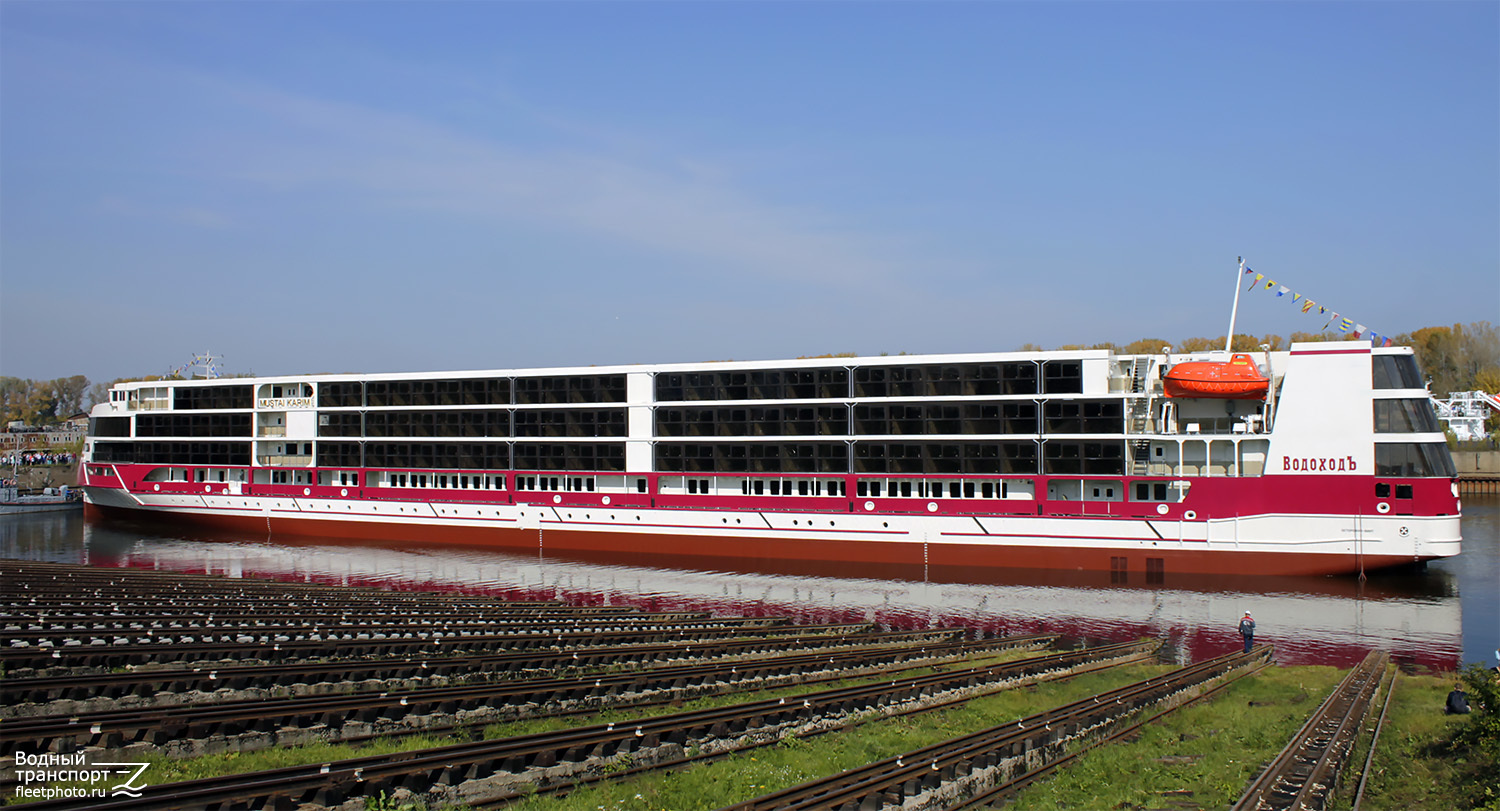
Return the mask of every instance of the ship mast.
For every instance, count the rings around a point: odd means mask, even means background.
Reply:
[[[1230,353],[1232,348],[1232,340],[1234,336],[1238,302],[1240,294],[1240,290],[1238,286],[1243,277],[1245,270],[1243,257],[1238,257],[1238,272],[1236,276],[1235,287],[1235,292],[1228,331],[1226,337],[1225,354]]]

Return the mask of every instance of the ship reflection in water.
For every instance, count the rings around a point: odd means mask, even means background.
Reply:
[[[1408,667],[1449,670],[1488,654],[1465,649],[1464,607],[1494,613],[1494,593],[1482,585],[1495,577],[1495,502],[1490,499],[1477,550],[1466,525],[1466,554],[1423,571],[1372,574],[1364,583],[1356,577],[1166,577],[1163,582],[1147,582],[1145,574],[968,569],[946,570],[848,564],[791,564],[748,560],[728,569],[723,559],[641,558],[622,559],[545,557],[463,548],[343,542],[316,538],[247,538],[135,525],[86,522],[76,515],[30,516],[0,526],[0,556],[5,557],[411,590],[446,590],[593,605],[629,605],[648,610],[689,609],[753,616],[787,616],[800,623],[874,622],[894,628],[957,627],[992,633],[1052,632],[1093,642],[1150,636],[1164,639],[1182,662],[1202,659],[1238,648],[1237,620],[1248,609],[1258,624],[1257,640],[1275,644],[1280,663],[1352,666],[1371,648],[1383,648]],[[1483,594],[1460,598],[1461,561],[1473,554],[1480,578],[1462,577]],[[1488,644],[1475,636],[1468,647]]]

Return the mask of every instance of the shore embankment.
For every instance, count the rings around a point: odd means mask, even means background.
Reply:
[[[78,462],[49,465],[23,465],[15,470],[19,488],[23,493],[64,486],[75,486],[78,482]],[[7,468],[0,472],[6,479],[11,477],[11,469]]]
[[[1461,493],[1471,494],[1484,493],[1500,493],[1500,451],[1453,451],[1452,454],[1458,474],[1458,482]]]

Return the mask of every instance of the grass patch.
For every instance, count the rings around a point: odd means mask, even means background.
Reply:
[[[1448,811],[1473,805],[1456,801],[1466,790],[1468,763],[1451,752],[1446,743],[1456,729],[1466,722],[1466,716],[1450,716],[1443,714],[1445,700],[1455,681],[1451,676],[1398,676],[1384,728],[1381,733],[1360,807],[1366,811]],[[1335,808],[1350,808],[1353,798],[1344,796]],[[1364,764],[1361,759],[1347,781],[1352,784]]]
[[[1239,681],[1212,700],[1179,710],[1133,733],[1128,740],[1096,749],[1049,778],[1022,791],[1008,808],[1016,811],[1070,809],[1132,809],[1161,807],[1174,801],[1193,803],[1205,808],[1228,808],[1262,769],[1279,752],[1343,676],[1343,672],[1331,667],[1270,668]]]
[[[645,775],[629,780],[581,787],[564,796],[539,794],[511,805],[520,811],[622,809],[677,810],[721,807],[958,736],[1011,721],[1145,678],[1170,669],[1154,665],[1134,665],[1023,687],[972,700],[958,707],[916,715],[871,721],[856,728],[739,752],[716,761],[694,765],[671,773]]]

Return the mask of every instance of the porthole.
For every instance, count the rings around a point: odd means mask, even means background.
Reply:
[[[155,491],[160,491],[160,484],[155,484],[153,487]]]
[[[601,500],[603,505],[609,505],[611,502],[611,497],[606,495],[607,496],[603,496]]]
[[[1196,520],[1196,511],[1189,510],[1184,513],[1184,518],[1187,520]]]
[[[346,489],[340,489],[340,495],[345,498],[348,494],[348,490]]]
[[[205,488],[205,493],[211,493],[211,485],[206,485]]]
[[[866,501],[864,504],[864,508],[868,511],[872,511],[875,506],[873,501]]]
[[[310,488],[304,488],[303,493],[304,497],[310,495]]]
[[[1376,508],[1378,513],[1384,514],[1388,513],[1391,509],[1389,503],[1383,502],[1378,503]]]
[[[553,500],[554,504],[560,504],[562,499],[560,495],[554,495]]]
[[[1168,511],[1169,507],[1165,504],[1159,504],[1155,507],[1158,514],[1165,515]]]
[[[932,512],[936,512],[939,506],[934,502],[929,502],[926,507],[927,511]]]

